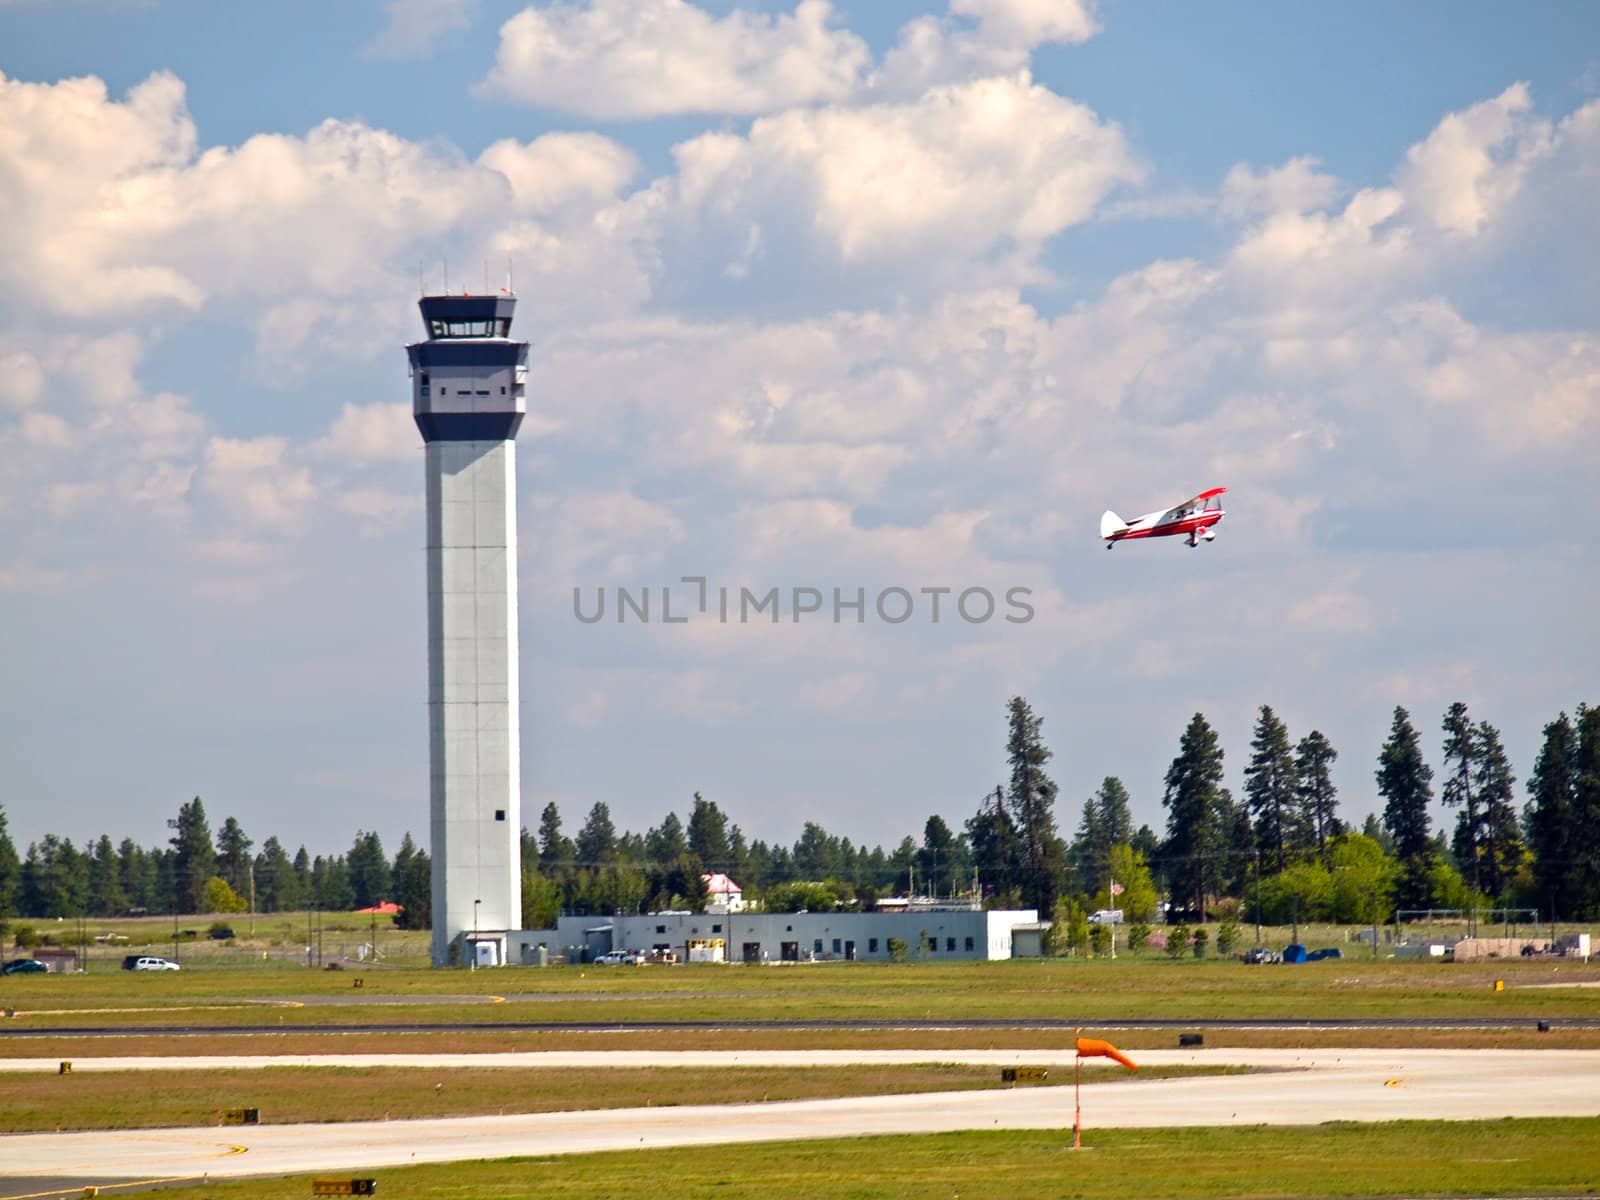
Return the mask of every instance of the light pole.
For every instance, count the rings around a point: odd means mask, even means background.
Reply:
[[[1261,926],[1260,887],[1259,847],[1253,847],[1256,936],[1255,943],[1259,947],[1262,943]]]
[[[477,955],[477,945],[479,925],[479,910],[481,903],[481,899],[474,899],[474,908],[473,938],[469,956],[469,971],[475,971]]]

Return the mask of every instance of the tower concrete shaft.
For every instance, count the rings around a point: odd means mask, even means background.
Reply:
[[[502,962],[504,932],[521,926],[519,730],[515,436],[525,413],[527,343],[509,340],[515,298],[428,295],[419,301],[429,339],[409,346],[415,419],[425,441],[433,963],[446,966],[455,951],[461,963]]]

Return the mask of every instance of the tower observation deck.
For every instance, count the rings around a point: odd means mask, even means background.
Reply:
[[[419,303],[428,340],[409,344],[414,418],[425,442],[429,716],[433,963],[503,963],[506,932],[521,926],[516,484],[514,439],[526,411],[525,386],[528,343],[509,339],[516,299],[505,296],[424,296]]]

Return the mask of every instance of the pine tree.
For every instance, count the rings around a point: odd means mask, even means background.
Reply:
[[[1576,730],[1564,711],[1544,728],[1544,740],[1528,782],[1529,802],[1523,813],[1539,899],[1551,921],[1561,918],[1571,919],[1582,911],[1586,886],[1581,872],[1583,833],[1576,816],[1575,795],[1578,747]]]
[[[688,845],[682,822],[675,812],[668,812],[660,825],[648,831],[644,838],[645,856],[652,865],[664,868],[676,860],[679,856],[688,852]]]
[[[1215,733],[1203,715],[1196,712],[1182,736],[1179,753],[1166,773],[1163,805],[1168,811],[1168,830],[1162,853],[1169,861],[1169,878],[1175,903],[1182,891],[1187,891],[1186,903],[1193,916],[1204,919],[1206,895],[1219,882],[1219,860],[1232,840],[1231,805],[1222,785],[1224,755]]]
[[[176,835],[169,841],[175,853],[174,876],[176,911],[198,914],[202,908],[205,884],[216,872],[216,856],[202,801],[198,796],[178,810]]]
[[[4,808],[0,805],[0,934],[5,931],[11,918],[19,914],[18,904],[21,870],[21,861],[8,831]]]
[[[558,806],[553,802],[549,802],[542,811],[539,826],[539,865],[542,874],[549,876],[558,871],[570,870],[577,854],[573,842],[562,834],[562,824]]]
[[[1288,866],[1296,854],[1307,848],[1309,840],[1301,819],[1295,764],[1286,727],[1269,706],[1262,705],[1251,746],[1251,758],[1245,769],[1245,797],[1254,820],[1254,843],[1262,849],[1264,868],[1272,873],[1280,872]]]
[[[1475,731],[1477,762],[1473,781],[1476,793],[1479,821],[1476,842],[1482,867],[1481,880],[1483,890],[1492,897],[1499,899],[1511,885],[1523,861],[1524,849],[1519,832],[1514,799],[1515,780],[1498,731],[1487,722],[1481,722]]]
[[[1429,833],[1432,770],[1422,757],[1419,739],[1404,707],[1395,707],[1390,736],[1381,749],[1376,774],[1379,793],[1386,799],[1382,822],[1394,841],[1394,852],[1401,866],[1401,876],[1396,888],[1396,903],[1403,908],[1431,907],[1432,889],[1429,877],[1436,857]]]
[[[1041,738],[1042,721],[1034,714],[1025,699],[1017,695],[1008,704],[1008,755],[1010,766],[1010,782],[1007,797],[1016,822],[1023,905],[1044,914],[1053,911],[1056,896],[1065,886],[1065,846],[1057,835],[1054,812],[1057,787],[1043,768],[1052,755]]]
[[[386,899],[391,886],[389,865],[378,834],[374,832],[358,831],[350,851],[346,858],[346,866],[352,894],[351,908],[366,908],[378,905]]]
[[[256,860],[257,895],[258,911],[271,913],[293,911],[302,907],[303,900],[294,865],[277,837],[268,838]]]
[[[1580,705],[1577,715],[1575,766],[1573,784],[1573,811],[1580,839],[1574,848],[1575,870],[1584,887],[1579,900],[1580,911],[1591,918],[1600,918],[1600,709]]]
[[[1337,757],[1337,752],[1320,731],[1314,730],[1299,741],[1296,749],[1295,770],[1301,821],[1315,836],[1318,854],[1326,866],[1329,861],[1329,841],[1343,831],[1342,824],[1335,815],[1337,790],[1331,779],[1331,766]]]
[[[218,833],[216,841],[217,857],[217,872],[237,894],[247,897],[249,890],[250,850],[254,843],[245,835],[236,818],[229,816]]]
[[[940,896],[948,894],[958,865],[959,841],[942,817],[934,813],[925,821],[923,841],[917,856],[919,873],[926,882],[930,894]]]
[[[1479,818],[1474,779],[1477,766],[1478,746],[1476,731],[1464,703],[1458,701],[1451,704],[1441,723],[1445,738],[1443,749],[1446,773],[1441,792],[1441,800],[1447,807],[1460,808],[1452,849],[1456,860],[1475,892],[1484,890],[1480,876],[1480,857],[1478,844]]]
[[[395,917],[396,926],[403,929],[418,930],[431,928],[431,861],[429,855],[416,847],[408,830],[404,836],[392,869],[394,898],[401,910]],[[525,885],[523,894],[525,913],[528,906],[529,890]],[[526,925],[527,928],[543,928],[545,925]],[[525,882],[531,868],[524,867]]]
[[[607,805],[603,802],[595,802],[575,840],[577,860],[582,866],[590,868],[613,865],[617,856],[617,836]]]
[[[88,868],[88,899],[87,910],[92,916],[117,916],[128,906],[121,886],[118,857],[108,835],[102,835],[94,845],[89,857]]]
[[[713,873],[728,873],[734,864],[728,832],[728,819],[715,802],[705,800],[699,792],[695,792],[686,832],[689,850],[700,858],[707,871]]]
[[[1131,842],[1133,835],[1129,798],[1126,788],[1117,777],[1107,775],[1096,793],[1085,802],[1082,818],[1074,838],[1069,856],[1079,884],[1091,890],[1100,883],[1111,848],[1117,845]]]
[[[997,787],[985,800],[976,814],[965,825],[980,888],[998,905],[1012,895],[1018,887],[1019,868],[1018,857],[1018,840],[1015,824],[1007,807],[1002,789]]]

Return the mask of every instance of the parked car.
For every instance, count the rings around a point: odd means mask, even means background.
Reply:
[[[635,965],[636,957],[632,952],[621,950],[612,950],[598,956],[594,961],[596,965]]]
[[[1099,925],[1104,924],[1109,925],[1122,924],[1124,915],[1123,910],[1099,910],[1088,916],[1087,923],[1091,925]]]
[[[137,971],[176,971],[181,969],[179,964],[157,956],[126,956],[123,961],[123,969]]]
[[[48,967],[44,963],[34,959],[17,959],[7,963],[0,969],[0,974],[8,976],[15,974],[48,973]]]
[[[213,940],[224,940],[235,939],[237,935],[231,927],[216,925],[208,931],[208,937]]]
[[[670,965],[678,963],[678,957],[673,950],[666,948],[657,948],[649,952],[645,957],[645,961],[651,964]]]

